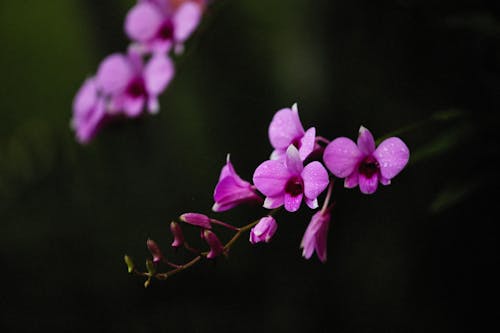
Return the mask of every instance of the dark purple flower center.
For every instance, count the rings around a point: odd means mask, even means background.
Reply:
[[[168,19],[161,25],[158,31],[158,37],[163,40],[173,40],[174,26],[171,20],[169,19]]]
[[[302,145],[301,138],[296,138],[292,141],[292,145],[296,147],[298,149],[300,149]]]
[[[301,177],[295,176],[289,179],[286,184],[285,188],[285,192],[289,194],[294,197],[303,193],[303,181]]]
[[[376,173],[379,171],[379,164],[377,160],[373,157],[371,156],[367,156],[360,164],[358,170],[359,173],[364,175],[366,178],[370,178]]]
[[[136,77],[131,81],[127,87],[126,92],[129,96],[136,98],[147,95],[144,79],[140,77]]]

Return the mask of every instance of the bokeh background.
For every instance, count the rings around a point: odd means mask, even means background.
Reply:
[[[32,0],[0,1],[0,331],[5,332],[63,331],[68,332],[211,332],[473,332],[496,325],[498,313],[497,230],[495,192],[498,188],[498,113],[500,101],[500,7],[497,1],[412,0],[362,1],[288,1],[220,0],[209,9],[202,25],[188,43],[186,53],[177,59],[177,76],[161,99],[161,111],[157,116],[110,124],[88,147],[77,144],[69,127],[72,99],[79,86],[107,54],[127,49],[122,24],[132,0]],[[337,202],[329,235],[328,262],[322,265],[316,257],[309,261],[301,258],[299,244],[312,212],[279,215],[280,229],[270,245],[254,246],[241,239],[228,258],[201,264],[165,282],[155,282],[145,290],[142,279],[128,275],[122,259],[125,252],[141,263],[148,255],[144,242],[150,236],[166,249],[171,241],[167,223],[184,211],[210,212],[213,188],[228,151],[241,177],[250,179],[255,167],[271,153],[266,129],[275,111],[297,102],[305,128],[315,126],[323,137],[356,136],[359,125],[367,126],[379,138],[396,130],[412,150],[411,163],[393,182],[370,197],[337,185],[335,196]],[[216,216],[239,226],[263,214],[263,209],[245,207]]]

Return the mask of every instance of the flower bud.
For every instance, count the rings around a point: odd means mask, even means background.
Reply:
[[[211,225],[210,223],[211,219],[207,216],[202,214],[196,213],[183,213],[179,218],[181,221],[189,224],[201,227],[207,229],[211,229]]]
[[[126,264],[128,269],[128,273],[132,273],[134,271],[135,267],[135,265],[131,257],[127,255],[124,255],[124,260]]]
[[[173,247],[179,247],[183,246],[184,242],[184,236],[181,228],[179,224],[179,223],[172,221],[170,225],[170,229],[174,237],[174,240],[171,245]]]
[[[153,263],[158,264],[163,259],[163,255],[159,247],[156,243],[156,242],[150,239],[148,239],[147,242],[147,247],[153,257]]]
[[[207,243],[210,247],[210,251],[208,252],[207,257],[209,259],[213,259],[218,256],[224,252],[224,248],[222,244],[216,235],[212,231],[208,230],[204,230],[202,234],[203,238]]]
[[[259,223],[252,228],[250,234],[250,239],[249,239],[252,244],[255,244],[260,242],[264,242],[268,243],[270,241],[277,229],[277,224],[274,218],[270,216],[267,216],[260,219]]]

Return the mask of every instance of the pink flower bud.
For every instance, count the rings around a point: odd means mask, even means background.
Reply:
[[[163,258],[163,255],[159,247],[156,243],[156,242],[150,239],[148,239],[147,242],[147,247],[153,257],[153,262],[156,264],[160,262]]]
[[[277,224],[274,218],[270,216],[262,217],[259,222],[256,226],[251,229],[250,236],[250,243],[255,244],[260,242],[264,242],[268,243],[270,241],[277,229]]]
[[[306,230],[301,243],[301,247],[303,250],[302,254],[306,259],[310,259],[314,251],[320,260],[324,263],[327,259],[327,237],[329,225],[331,217],[331,213],[330,212],[331,208],[327,208],[326,210],[321,210],[314,214]]]
[[[222,244],[216,235],[212,231],[208,230],[204,230],[202,234],[203,238],[207,243],[210,247],[210,251],[208,252],[207,257],[209,259],[213,259],[218,256],[224,252],[224,248]]]
[[[184,236],[181,228],[179,224],[179,223],[172,221],[170,225],[170,229],[174,237],[174,240],[171,245],[173,247],[181,247],[184,243]]]
[[[201,227],[207,229],[211,229],[211,225],[210,223],[211,219],[207,216],[202,214],[196,213],[184,213],[178,218],[182,221],[189,224]]]

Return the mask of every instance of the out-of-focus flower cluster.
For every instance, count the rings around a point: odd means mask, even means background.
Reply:
[[[171,52],[178,54],[182,53],[184,43],[198,26],[206,7],[206,0],[138,0],[136,5],[130,9],[125,19],[125,31],[131,42],[126,52],[112,54],[108,56],[101,62],[95,75],[86,79],[74,98],[71,126],[75,130],[77,140],[81,143],[87,143],[93,139],[101,127],[109,120],[118,117],[134,118],[146,113],[154,114],[159,111],[158,97],[166,88],[174,76],[175,70],[173,62],[170,57]]]
[[[376,147],[375,141],[370,131],[361,125],[356,142],[346,137],[339,137],[331,141],[323,137],[317,136],[314,126],[305,131],[299,118],[298,107],[294,106],[277,111],[270,124],[268,134],[273,150],[269,159],[261,163],[253,172],[253,184],[241,178],[237,173],[228,155],[213,194],[214,203],[212,210],[217,213],[226,211],[245,203],[251,203],[272,210],[249,224],[239,227],[199,213],[185,213],[180,216],[180,221],[200,229],[201,237],[209,247],[204,251],[195,250],[185,242],[180,223],[172,222],[171,229],[174,239],[171,247],[184,247],[195,254],[195,258],[181,266],[164,261],[174,269],[165,273],[137,273],[144,276],[162,279],[191,266],[202,258],[213,259],[228,252],[235,241],[246,231],[250,231],[249,241],[253,244],[270,242],[279,227],[274,215],[282,207],[290,213],[297,212],[305,204],[309,209],[316,210],[304,232],[300,245],[303,257],[310,259],[315,252],[322,263],[327,260],[327,237],[333,209],[335,203],[332,199],[333,186],[335,177],[344,179],[344,187],[350,189],[358,186],[363,194],[372,194],[378,189],[378,184],[389,185],[392,179],[403,170],[409,159],[409,149],[403,141],[395,136],[384,140]],[[222,242],[213,226],[228,228],[236,234],[226,243]],[[150,262],[150,266],[160,262],[164,258],[157,246],[148,241],[148,247],[153,256]],[[319,205],[319,198],[326,189],[326,194]]]

